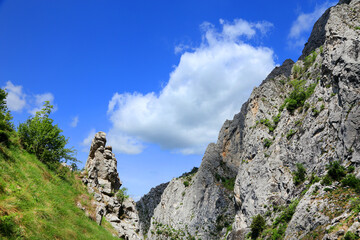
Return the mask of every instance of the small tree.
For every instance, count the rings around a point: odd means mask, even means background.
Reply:
[[[3,142],[8,143],[10,131],[11,133],[14,129],[13,130],[13,125],[10,121],[12,118],[6,104],[6,100],[7,94],[4,90],[0,88],[0,142]]]
[[[346,174],[346,170],[345,167],[341,166],[339,162],[337,161],[333,161],[335,162],[332,162],[328,165],[326,166],[328,171],[327,175],[329,175],[332,179],[336,181],[340,181]]]
[[[265,227],[265,225],[266,223],[264,218],[259,214],[258,215],[254,217],[250,227],[251,229],[251,238],[253,239],[257,239],[257,238],[261,233]]]
[[[48,100],[46,101],[42,110],[37,112],[34,117],[28,119],[26,122],[19,125],[18,130],[19,135],[21,143],[26,150],[31,153],[34,153],[42,162],[47,163],[59,162],[63,160],[67,161],[69,160],[73,162],[77,161],[74,156],[75,150],[72,148],[64,148],[69,141],[61,134],[62,130],[58,126],[53,124],[53,120],[49,116],[53,107]]]
[[[117,200],[118,201],[122,204],[125,200],[129,198],[129,195],[127,193],[127,188],[123,187],[121,188],[120,188],[116,194],[115,195],[115,196]]]
[[[306,174],[306,170],[304,166],[302,164],[298,163],[297,165],[296,163],[297,169],[298,170],[294,172],[294,181],[295,185],[298,185],[304,181],[305,181]]]

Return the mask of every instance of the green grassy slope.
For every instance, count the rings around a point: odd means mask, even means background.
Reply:
[[[108,223],[103,224],[109,231],[98,225],[80,209],[75,205],[78,203],[85,207],[91,216],[94,211],[91,203],[92,196],[87,193],[86,189],[77,176],[66,168],[57,166],[54,170],[50,170],[48,166],[39,161],[35,156],[30,154],[23,150],[14,143],[9,148],[0,143],[0,239],[109,239],[119,239],[112,236],[111,231],[113,231]]]

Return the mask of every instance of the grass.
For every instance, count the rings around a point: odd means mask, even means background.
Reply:
[[[77,176],[66,168],[58,166],[59,168],[55,170],[49,170],[48,166],[39,161],[35,156],[28,153],[15,145],[10,146],[10,149],[0,144],[0,239],[118,239],[113,236],[101,226],[98,226],[93,220],[86,216],[84,212],[75,205],[79,202],[90,211],[92,207],[90,203],[92,197],[88,193],[85,187]],[[106,227],[111,230],[111,225]]]

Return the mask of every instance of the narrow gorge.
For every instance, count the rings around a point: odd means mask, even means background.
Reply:
[[[202,159],[200,167],[153,188],[136,203],[130,198],[120,199],[115,195],[122,185],[117,172],[117,162],[110,146],[106,146],[106,135],[102,132],[97,133],[92,143],[82,180],[95,198],[97,221],[101,225],[101,219],[106,218],[118,232],[118,236],[128,240],[147,239],[227,239],[231,240],[253,238],[272,239],[339,239],[345,235],[360,236],[360,220],[359,209],[354,210],[353,201],[359,201],[360,185],[360,6],[360,0],[340,0],[337,5],[327,10],[316,23],[299,59],[295,62],[289,59],[273,70],[261,84],[253,90],[249,99],[243,104],[239,113],[231,120],[226,120],[219,133],[217,142],[209,144]],[[257,236],[255,218],[264,221]],[[333,171],[342,173],[334,176]]]

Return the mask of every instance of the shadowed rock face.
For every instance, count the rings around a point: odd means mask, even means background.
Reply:
[[[243,239],[248,232],[253,216],[260,214],[264,216],[270,206],[285,206],[295,199],[300,201],[285,233],[285,239],[300,239],[316,228],[329,225],[332,220],[321,212],[327,204],[326,200],[315,202],[309,190],[305,195],[301,194],[305,187],[305,183],[295,187],[293,176],[297,163],[303,164],[309,176],[313,173],[321,177],[326,173],[326,165],[332,161],[340,161],[343,166],[353,165],[355,170],[354,174],[360,177],[360,32],[360,0],[344,1],[327,10],[317,22],[299,60],[295,63],[291,60],[286,60],[281,66],[274,69],[258,88],[254,89],[248,101],[243,104],[240,113],[236,114],[232,120],[226,120],[220,131],[217,143],[209,144],[199,170],[195,173],[173,179],[165,188],[158,192],[156,203],[151,206],[151,219],[148,239],[170,239],[164,232],[169,231],[176,232],[180,238],[193,237],[204,239]],[[292,113],[285,107],[280,110],[286,99],[294,89],[290,83],[295,80],[302,80],[304,89],[314,86],[314,91],[306,100],[302,107],[297,107]],[[236,177],[234,192],[225,188],[227,180]],[[269,225],[280,214],[272,211],[266,220]],[[316,183],[310,189],[319,189],[320,195],[325,196],[324,187]],[[228,224],[232,224],[232,232],[227,230]],[[314,57],[305,58],[310,55]]]
[[[136,207],[139,214],[140,225],[141,229],[144,233],[147,233],[149,229],[151,220],[152,216],[153,218],[155,208],[157,207],[161,200],[161,197],[164,191],[168,185],[170,183],[163,183],[151,189],[149,193],[145,195],[136,203]]]

